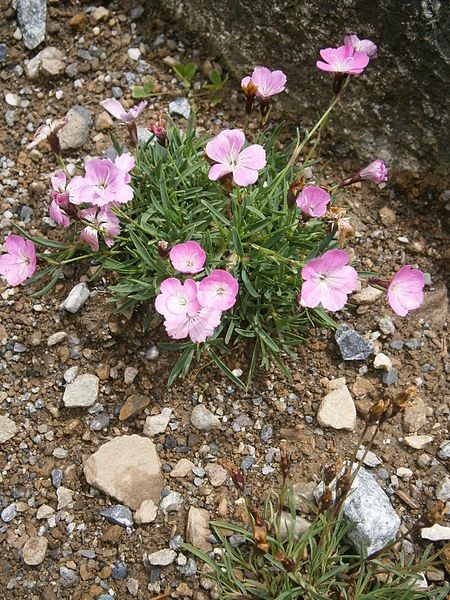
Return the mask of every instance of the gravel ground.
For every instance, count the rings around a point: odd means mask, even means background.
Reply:
[[[93,266],[68,272],[51,295],[35,301],[27,288],[11,289],[0,281],[0,597],[39,599],[153,598],[166,592],[173,597],[203,600],[214,596],[195,561],[179,549],[181,538],[198,536],[200,545],[212,542],[202,528],[208,517],[241,518],[241,503],[219,460],[232,459],[247,472],[251,496],[261,500],[275,477],[281,439],[291,439],[293,480],[308,489],[320,480],[321,465],[352,451],[364,423],[351,412],[354,404],[360,416],[374,400],[414,384],[418,390],[414,405],[384,428],[373,450],[380,463],[369,468],[390,498],[405,527],[438,498],[450,499],[449,458],[450,373],[446,341],[448,304],[444,278],[449,259],[448,240],[438,214],[432,211],[436,198],[424,198],[413,185],[406,193],[369,185],[346,192],[345,201],[352,210],[356,227],[354,267],[364,271],[382,267],[386,277],[406,261],[428,273],[425,306],[404,319],[393,316],[382,297],[356,297],[353,305],[339,314],[339,323],[349,325],[373,343],[373,353],[361,361],[343,361],[332,331],[314,330],[291,364],[292,383],[275,371],[261,374],[247,394],[235,389],[206,363],[193,370],[189,378],[168,390],[164,383],[175,357],[156,347],[163,334],[161,327],[142,335],[138,316],[116,316],[107,301],[107,281],[88,282],[90,297],[74,315],[59,308],[75,284],[91,279]],[[112,95],[132,104],[130,87],[151,77],[160,95],[150,101],[145,117],[154,119],[175,99],[186,95],[169,68],[176,61],[194,60],[200,67],[196,82],[204,81],[207,70],[217,63],[160,14],[146,12],[137,2],[125,1],[104,6],[74,2],[49,2],[46,43],[31,52],[24,48],[12,6],[5,9],[0,38],[6,45],[6,60],[0,76],[3,125],[0,131],[0,228],[5,236],[16,221],[35,234],[56,235],[48,218],[48,175],[56,167],[46,148],[25,151],[35,129],[48,117],[60,117],[78,105],[79,124],[68,137],[67,162],[74,165],[109,148],[108,130],[114,126],[98,102]],[[143,462],[156,450],[163,475],[136,472],[125,493],[112,478],[119,468],[117,463],[89,458],[108,441],[121,440],[126,444],[135,433],[141,438]],[[230,91],[223,103],[211,110],[207,100],[197,98],[199,132],[241,122],[239,95]],[[320,404],[329,391],[329,380],[344,377],[350,395],[349,414],[344,414],[339,398],[334,411],[352,430],[341,429],[321,415]],[[126,507],[100,514],[117,502],[137,509],[142,485],[163,493],[131,516]],[[63,54],[52,52],[35,79],[28,61],[45,47],[55,47]],[[419,552],[424,543],[416,537],[404,543],[405,552]],[[245,355],[234,355],[230,367],[245,370]],[[352,162],[335,164],[331,153],[331,166],[351,173]],[[430,585],[439,585],[446,572],[428,576]],[[189,511],[191,533],[185,534]]]

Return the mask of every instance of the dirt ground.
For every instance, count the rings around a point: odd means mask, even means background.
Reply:
[[[292,382],[275,370],[259,373],[247,394],[235,388],[207,363],[194,366],[189,378],[168,389],[165,382],[176,356],[153,347],[165,337],[161,326],[142,335],[139,318],[117,316],[107,300],[107,281],[99,280],[91,287],[91,297],[77,315],[66,314],[58,308],[72,287],[89,275],[91,264],[68,273],[52,294],[36,301],[26,286],[12,290],[0,281],[0,411],[15,422],[19,432],[0,448],[0,511],[15,502],[18,514],[9,522],[0,521],[0,598],[86,600],[108,594],[114,598],[152,598],[168,588],[176,598],[210,598],[199,576],[187,570],[184,558],[165,568],[146,566],[143,555],[167,547],[176,535],[185,536],[186,515],[191,504],[204,508],[216,519],[219,503],[230,518],[239,518],[238,496],[229,480],[214,488],[203,469],[225,457],[246,467],[251,496],[258,502],[277,477],[276,467],[281,437],[291,437],[294,482],[319,482],[322,465],[352,451],[364,424],[359,417],[354,432],[320,428],[315,418],[329,379],[344,377],[361,414],[377,398],[394,394],[412,383],[417,386],[417,400],[409,413],[385,425],[373,450],[382,463],[371,471],[388,494],[405,527],[436,501],[436,492],[448,474],[448,462],[437,455],[442,444],[449,439],[450,392],[446,326],[447,302],[444,284],[450,258],[448,239],[435,197],[419,195],[419,182],[405,191],[368,184],[345,193],[344,200],[352,212],[357,232],[352,244],[355,254],[354,265],[359,271],[380,270],[387,277],[407,261],[428,273],[425,306],[403,319],[392,314],[384,298],[343,310],[337,318],[373,340],[376,348],[389,356],[398,372],[398,381],[389,386],[382,382],[383,371],[373,368],[373,356],[364,361],[343,362],[331,330],[313,330],[290,365]],[[9,4],[3,14],[0,37],[7,47],[7,59],[0,76],[3,124],[0,130],[0,228],[4,239],[13,220],[34,234],[47,234],[52,229],[48,221],[49,173],[56,169],[51,154],[43,147],[30,153],[24,149],[37,127],[48,117],[59,117],[77,103],[91,109],[94,121],[87,143],[79,150],[67,153],[68,161],[81,165],[86,155],[96,155],[109,146],[108,132],[95,120],[102,111],[98,101],[111,96],[112,87],[121,88],[124,100],[131,100],[130,81],[137,83],[151,77],[161,95],[150,101],[145,117],[154,119],[175,97],[186,95],[170,68],[172,60],[192,60],[200,66],[196,81],[206,81],[204,73],[215,60],[173,25],[166,15],[147,10],[136,19],[138,3],[129,1],[108,4],[108,15],[96,24],[87,9],[95,4],[50,1],[46,44],[66,51],[66,66],[77,62],[77,73],[29,80],[23,66],[37,51],[26,51],[16,31],[15,12]],[[115,501],[89,487],[82,472],[83,461],[103,443],[119,435],[141,433],[147,415],[160,413],[165,406],[173,410],[169,428],[154,438],[163,466],[166,488],[182,493],[180,510],[166,515],[160,510],[154,523],[126,529],[106,521],[99,512]],[[63,407],[64,373],[71,367],[100,377],[99,404],[88,410]],[[199,101],[198,130],[218,129],[241,122],[242,104],[238,90],[231,85],[224,101],[214,109],[204,100]],[[48,538],[47,558],[35,568],[24,564],[21,552],[28,538],[38,533]],[[220,430],[201,432],[189,423],[192,409],[200,401],[221,419]],[[127,397],[139,393],[152,399],[145,411],[122,423],[117,416]],[[62,470],[63,485],[73,492],[73,501],[60,511],[52,475],[56,469]],[[199,468],[184,478],[170,478],[169,472],[180,458],[188,458]],[[416,433],[434,438],[421,451],[408,447],[403,438]],[[334,171],[351,173],[355,165],[329,156],[328,180]],[[35,516],[44,503],[55,509],[53,523]],[[65,341],[48,348],[47,339],[58,330],[68,333]],[[128,571],[124,578],[113,578],[112,569],[119,559]],[[229,366],[245,370],[245,356],[231,356]],[[133,383],[124,383],[124,369],[132,366],[138,371]],[[92,422],[100,414],[107,416],[103,430],[92,430]],[[419,553],[424,544],[416,537],[404,549]],[[19,105],[13,108],[4,101],[7,93],[19,95]],[[142,62],[130,59],[128,48],[140,48]],[[5,120],[5,112],[14,110],[14,122]],[[404,476],[396,475],[400,466],[412,470]]]

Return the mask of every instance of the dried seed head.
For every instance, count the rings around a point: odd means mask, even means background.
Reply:
[[[286,480],[289,475],[291,464],[291,462],[288,450],[286,444],[282,443],[280,447],[280,469],[282,474],[283,480]]]
[[[304,187],[304,177],[301,175],[294,180],[291,185],[288,191],[288,195],[287,200],[288,206],[291,210],[295,205],[297,196],[302,188]]]
[[[245,488],[245,477],[243,472],[233,463],[227,459],[223,459],[220,463],[229,473],[235,486],[239,491],[244,492]]]
[[[386,415],[390,407],[390,400],[386,399],[381,399],[371,407],[365,419],[368,425],[373,425],[377,423],[381,420],[382,422],[384,421],[383,416]]]
[[[169,253],[169,246],[168,242],[164,240],[160,240],[157,244],[157,250],[161,258],[165,258]]]
[[[277,550],[275,557],[275,559],[279,561],[287,572],[291,572],[294,570],[295,566],[295,561],[284,553],[283,551],[279,550]]]
[[[416,386],[410,386],[405,390],[396,395],[392,402],[392,417],[397,415],[401,411],[403,410],[412,403],[412,399],[416,393]]]
[[[344,471],[341,477],[339,477],[336,483],[336,497],[341,498],[347,495],[350,490],[351,486],[351,480],[352,468],[350,464],[345,464]]]
[[[329,465],[325,465],[323,475],[324,482],[325,486],[327,486],[331,484],[331,483],[335,478],[338,472],[336,464],[327,464]]]
[[[326,510],[332,505],[333,501],[333,495],[331,489],[325,485],[323,493],[320,499],[320,504],[322,511]]]

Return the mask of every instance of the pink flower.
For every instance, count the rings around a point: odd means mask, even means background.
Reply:
[[[89,203],[99,207],[114,203],[127,203],[133,198],[133,189],[129,184],[131,180],[129,172],[135,165],[135,161],[131,154],[126,153],[117,157],[113,163],[110,159],[100,159],[96,158],[89,160],[86,164],[84,177],[80,176],[74,177],[69,185],[70,197],[70,201],[75,204]]]
[[[213,334],[215,328],[220,324],[221,316],[221,311],[206,307],[201,307],[197,312],[192,315],[187,315],[165,320],[164,325],[168,335],[175,339],[181,339],[188,336],[193,343],[199,343],[204,341]]]
[[[0,274],[6,277],[8,285],[16,286],[32,276],[36,269],[36,256],[35,245],[30,241],[24,239],[19,236],[10,234],[7,238],[4,243],[7,252],[0,256]]]
[[[271,71],[265,67],[255,67],[251,76],[243,78],[241,82],[241,86],[245,91],[251,81],[257,88],[256,96],[267,101],[273,96],[278,94],[284,91],[287,79],[285,74],[281,70]]]
[[[388,181],[388,170],[383,160],[377,159],[371,163],[359,172],[360,179],[373,181],[379,183]]]
[[[338,73],[342,74],[357,75],[361,74],[369,62],[369,57],[365,52],[355,51],[352,46],[344,45],[337,48],[328,48],[320,50],[320,54],[325,62],[319,61],[316,62],[316,66],[320,69],[325,71]]]
[[[263,168],[266,164],[266,156],[265,151],[261,145],[253,144],[242,151],[245,141],[245,134],[240,130],[235,129],[223,131],[207,143],[206,148],[206,153],[209,158],[218,163],[212,166],[209,172],[208,176],[210,180],[217,180],[230,173],[233,175],[233,179],[236,184],[242,186],[246,186],[255,183],[258,177],[258,170]]]
[[[106,246],[111,247],[114,243],[114,237],[120,234],[121,229],[119,219],[108,207],[104,207],[99,210],[95,207],[90,207],[79,212],[79,217],[91,223],[94,226],[86,226],[80,233],[80,240],[89,246],[92,250],[97,251],[99,247],[98,232],[103,233]]]
[[[213,271],[199,283],[197,297],[201,306],[215,309],[223,311],[229,309],[235,304],[239,286],[237,280],[227,271],[218,269]]]
[[[396,274],[392,279],[388,287],[387,294],[388,301],[393,311],[397,314],[403,317],[411,310],[416,309],[422,304],[424,297],[423,290],[425,283],[424,275],[420,270],[411,268],[411,265],[404,265]]]
[[[366,39],[360,40],[357,35],[351,34],[344,37],[344,44],[353,48],[357,52],[365,52],[370,59],[377,58],[377,45],[370,40]]]
[[[325,215],[327,208],[328,203],[329,205],[331,199],[329,193],[319,187],[313,186],[307,186],[302,191],[296,201],[302,212],[312,217],[321,217]]]
[[[200,304],[197,300],[197,285],[195,281],[191,279],[187,279],[183,285],[177,278],[168,278],[161,283],[160,288],[160,294],[156,297],[155,304],[156,311],[169,320],[177,319],[179,317],[192,316],[196,314],[200,308]]]
[[[50,177],[53,189],[51,195],[53,199],[59,206],[63,208],[67,208],[69,201],[69,192],[67,188],[67,180],[66,175],[63,170],[59,170],[56,174]]]
[[[52,200],[49,210],[49,214],[51,218],[56,224],[60,225],[65,228],[68,228],[70,225],[70,219],[64,209],[60,206],[56,200]]]
[[[113,116],[118,119],[126,123],[130,123],[136,119],[145,109],[147,105],[147,101],[143,101],[138,104],[127,111],[117,99],[107,99],[100,102],[101,106]]]
[[[174,268],[180,272],[193,274],[198,273],[202,270],[206,259],[206,255],[204,251],[198,243],[194,241],[187,242],[175,245],[170,252],[170,259]]]
[[[58,155],[61,155],[61,151],[60,142],[57,134],[62,128],[66,126],[68,122],[68,117],[63,117],[65,118],[52,121],[48,124],[41,125],[36,131],[33,140],[25,147],[29,150],[33,149],[47,139],[53,152]]]
[[[342,250],[334,249],[326,252],[320,257],[310,261],[303,267],[301,275],[304,281],[301,291],[300,298],[300,303],[304,306],[315,308],[320,304],[326,309],[334,312],[343,308],[347,300],[347,296],[356,289],[357,283],[357,273],[355,269],[348,265],[348,254]]]

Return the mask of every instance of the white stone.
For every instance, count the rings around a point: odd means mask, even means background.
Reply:
[[[5,416],[0,416],[0,445],[8,441],[15,436],[18,431],[16,424],[9,418]]]
[[[363,464],[369,467],[373,468],[378,466],[383,463],[382,462],[372,451],[368,451],[364,459]],[[365,447],[361,446],[356,455],[357,460],[361,460],[364,455],[365,451]]]
[[[127,386],[128,385],[132,384],[138,373],[138,369],[137,369],[133,367],[126,367],[124,371],[124,382]]]
[[[220,428],[220,422],[219,418],[215,415],[208,409],[202,404],[197,404],[194,408],[191,414],[190,420],[192,425],[197,429],[203,431],[211,431]]]
[[[6,94],[5,95],[5,100],[8,105],[14,107],[18,106],[20,100],[18,94],[8,93]]]
[[[97,6],[91,13],[92,18],[95,23],[97,23],[101,21],[106,19],[109,15],[109,11],[106,7],[102,6]]]
[[[73,313],[77,313],[78,311],[84,304],[90,296],[90,292],[88,287],[85,282],[81,282],[73,287],[69,294],[62,304],[61,308],[69,312]]]
[[[170,491],[167,495],[163,497],[160,503],[161,508],[165,514],[172,512],[176,512],[181,509],[183,503],[183,499],[180,493],[175,491]]]
[[[342,385],[325,396],[322,401],[317,416],[318,423],[323,427],[330,427],[336,429],[343,429],[351,431],[354,429],[356,422],[356,409],[353,400],[347,387]]]
[[[48,338],[47,342],[47,346],[50,347],[60,343],[66,339],[67,337],[67,333],[63,331],[60,331],[53,334]]]
[[[413,435],[411,436],[405,436],[404,440],[407,445],[412,448],[419,450],[423,449],[425,446],[433,441],[433,436],[427,435]]]
[[[340,377],[342,378],[337,378],[329,380],[326,385],[328,391],[332,391],[340,388],[346,385],[346,378],[344,377]]]
[[[51,517],[55,512],[55,510],[50,506],[45,504],[40,506],[37,512],[36,517],[38,520],[43,519],[47,519]]]
[[[386,371],[390,371],[392,368],[392,362],[390,358],[386,355],[385,354],[380,352],[375,356],[373,364],[375,369],[382,369]]]
[[[445,478],[438,488],[436,490],[436,496],[438,500],[443,500],[441,501],[445,502],[450,499],[450,477],[445,477]]]
[[[73,382],[67,384],[64,392],[63,399],[64,405],[67,407],[90,407],[97,401],[99,390],[99,379],[96,375],[90,374],[83,374],[76,377]]]
[[[75,492],[72,490],[63,486],[61,486],[56,490],[56,494],[58,499],[57,510],[62,510],[60,509],[72,507],[73,503],[73,496]]]
[[[413,474],[412,470],[406,467],[399,467],[396,471],[396,473],[398,477],[407,479],[411,478]]]
[[[143,432],[145,436],[150,437],[160,434],[164,432],[170,420],[172,412],[171,408],[164,408],[159,415],[149,416],[146,419],[144,426]]]
[[[292,517],[290,513],[286,511],[282,511],[281,516],[281,531],[280,531],[282,539],[287,539],[291,531],[293,526],[292,521]],[[298,515],[295,520],[294,529],[294,538],[298,539],[306,532],[309,527],[311,523],[307,519],[303,517]]]
[[[139,59],[141,55],[139,48],[131,48],[129,49],[128,49],[127,53],[130,58],[135,61],[139,60]]]
[[[428,540],[435,541],[443,541],[450,540],[450,527],[443,526],[439,524],[435,524],[431,527],[421,529],[421,537]]]
[[[175,478],[182,478],[187,476],[192,470],[195,466],[193,462],[185,458],[181,458],[178,462],[174,467],[170,473],[170,477]]]
[[[144,500],[150,499],[157,503],[161,495],[162,485],[161,465],[153,442],[147,438],[135,434],[128,436],[119,436],[102,445],[84,464],[84,472],[87,482],[122,503],[134,510],[138,509]]]
[[[147,557],[150,564],[157,566],[167,566],[174,562],[177,555],[175,551],[171,549],[162,549],[151,554]]]
[[[154,521],[156,517],[158,509],[157,505],[151,499],[147,499],[142,502],[138,510],[134,514],[134,519],[136,523],[141,524],[145,524],[150,523]]]

